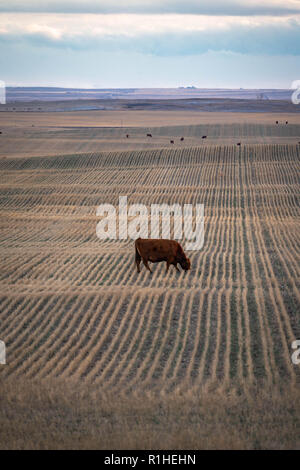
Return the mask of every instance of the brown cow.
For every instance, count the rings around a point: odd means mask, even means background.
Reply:
[[[148,264],[149,261],[153,263],[166,261],[167,265],[166,270],[167,273],[171,264],[175,266],[176,270],[179,271],[177,264],[178,262],[184,271],[189,270],[191,265],[189,258],[187,258],[180,244],[176,240],[160,239],[144,239],[138,238],[135,242],[135,258],[138,274],[140,271],[140,265],[141,259],[147,269],[152,273],[152,272]]]

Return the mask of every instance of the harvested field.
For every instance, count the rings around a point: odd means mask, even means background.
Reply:
[[[59,116],[57,120],[52,119],[52,126],[39,124],[28,127],[16,125],[9,121],[9,125],[2,127],[0,154],[0,157],[48,156],[53,155],[89,153],[93,152],[135,150],[164,149],[175,147],[182,149],[188,149],[201,146],[232,145],[237,144],[240,140],[241,144],[270,144],[281,143],[299,145],[300,133],[300,118],[297,114],[291,117],[288,126],[282,119],[279,125],[275,125],[274,114],[270,120],[267,116],[263,121],[259,115],[257,122],[252,118],[247,118],[244,123],[242,118],[236,121],[214,122],[216,118],[213,113],[212,117],[206,122],[188,125],[174,125],[173,122],[177,119],[169,119],[170,125],[167,125],[168,119],[159,127],[151,125],[146,128],[135,125],[127,126],[109,127],[96,120],[92,125],[88,122],[78,125],[74,119],[69,123],[68,118],[64,116],[62,126],[58,126]],[[187,118],[187,120],[193,122],[201,120],[198,113],[194,120]],[[148,112],[146,119],[152,118]],[[174,140],[174,145],[170,144],[170,139]],[[203,135],[207,136],[204,145]],[[180,137],[184,137],[184,141],[180,141]],[[145,135],[150,133],[152,137]]]
[[[60,151],[60,141],[86,139],[88,143],[78,148],[75,153],[65,151],[64,155],[27,157],[37,143],[29,130],[22,157],[23,137],[13,146],[1,150],[0,171],[1,257],[0,339],[6,342],[8,364],[0,368],[0,382],[7,382],[8,398],[3,400],[4,408],[14,415],[9,400],[13,384],[39,384],[49,390],[63,383],[98,393],[103,397],[119,396],[126,402],[133,396],[146,397],[154,401],[176,396],[174,404],[186,397],[192,409],[198,396],[250,396],[253,388],[276,389],[277,394],[284,387],[291,390],[293,412],[286,419],[287,426],[278,442],[284,448],[300,445],[296,437],[288,439],[299,423],[299,367],[291,362],[291,343],[300,337],[299,186],[300,132],[299,123],[280,128],[270,124],[211,125],[151,128],[161,141],[171,135],[187,137],[182,148],[155,148],[102,152],[91,149],[97,138],[117,141],[122,138],[119,129],[52,130],[57,147],[52,152],[47,131],[39,130],[38,140],[47,140],[47,154],[42,143],[37,151],[50,155]],[[105,202],[118,206],[118,195],[128,195],[128,204],[141,203],[148,207],[153,203],[203,203],[205,207],[205,241],[202,250],[188,253],[192,263],[192,271],[178,273],[171,267],[167,275],[163,265],[153,265],[153,276],[144,267],[138,275],[134,264],[133,241],[100,241],[96,235],[96,207]],[[238,433],[231,422],[237,448],[272,447],[270,441],[254,433],[249,441]],[[210,441],[204,435],[198,440],[190,436],[193,447],[235,447],[230,439]],[[81,443],[83,447],[109,447],[109,442],[85,439]],[[200,144],[198,137],[206,133],[216,138],[214,145]],[[37,447],[55,446],[56,437],[37,440]],[[182,436],[180,441],[165,440],[166,445],[189,447]],[[250,142],[239,147],[229,142],[242,136]],[[33,447],[23,435],[16,440],[20,447]],[[110,441],[115,447],[127,445],[113,434]],[[135,128],[130,131],[136,138],[150,129]],[[131,446],[143,447],[142,443],[131,435]],[[145,437],[146,446],[157,446],[159,442]],[[4,437],[4,447],[11,447],[14,438]],[[271,139],[283,139],[281,143],[269,143]],[[73,446],[66,435],[65,447]],[[265,144],[252,143],[262,138]],[[253,418],[259,423],[261,414]],[[288,401],[286,390],[282,396]],[[10,152],[19,158],[10,157]]]

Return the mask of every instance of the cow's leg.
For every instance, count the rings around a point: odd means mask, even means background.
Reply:
[[[177,263],[173,263],[173,265],[174,265],[176,270],[179,272],[180,272],[180,271],[177,266]]]
[[[152,272],[148,264],[148,260],[144,258],[143,257],[143,262],[145,266],[150,272],[151,274]]]
[[[137,250],[136,251],[135,256],[135,260],[137,267],[137,271],[139,274],[140,270],[140,267],[141,257]]]
[[[167,259],[166,264],[167,262],[166,268],[166,272],[168,272],[170,264],[170,263]]]
[[[140,263],[141,259],[136,259],[137,271],[139,274],[140,272]]]

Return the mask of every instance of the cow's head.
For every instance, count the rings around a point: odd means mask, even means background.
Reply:
[[[181,264],[182,269],[186,271],[190,270],[191,265],[190,260],[189,258],[185,257],[186,258],[182,258],[179,262],[180,266]]]

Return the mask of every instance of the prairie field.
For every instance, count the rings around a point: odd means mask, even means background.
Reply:
[[[44,123],[14,125],[8,120],[2,127],[0,158],[1,273],[0,338],[6,343],[7,365],[0,365],[0,448],[173,448],[300,448],[300,368],[291,361],[293,340],[300,339],[299,171],[300,167],[300,124],[298,116],[289,117],[289,124],[275,125],[276,116],[245,117],[241,122],[202,116],[194,125],[191,118],[181,126],[171,121],[147,126],[114,126],[91,127],[89,121],[81,127]],[[96,235],[96,208],[103,203],[118,205],[119,195],[127,195],[129,204],[204,204],[204,244],[201,250],[188,252],[192,271],[179,273],[171,266],[167,274],[164,264],[152,264],[152,276],[144,267],[137,274],[133,240],[99,240]]]
[[[0,112],[0,157],[41,156],[134,150],[182,148],[222,145],[234,145],[240,140],[242,144],[271,144],[280,143],[299,145],[300,137],[300,112],[280,114],[281,113],[197,112],[185,109],[183,112],[162,110],[149,111],[144,109],[130,111],[121,109],[117,111],[109,111],[45,112]],[[146,133],[152,133],[152,138],[146,137]],[[207,135],[207,139],[203,140],[202,135]],[[180,137],[184,137],[184,141],[180,142]],[[174,140],[174,144],[170,144],[170,140]],[[290,105],[297,109],[296,105]]]

